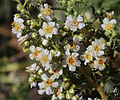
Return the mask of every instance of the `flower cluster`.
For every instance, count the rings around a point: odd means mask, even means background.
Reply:
[[[92,97],[94,92],[98,92],[103,100],[107,100],[104,92],[102,88],[107,80],[106,78],[110,74],[111,64],[113,63],[114,53],[118,49],[115,43],[117,41],[115,29],[117,21],[115,19],[111,19],[113,14],[107,13],[106,12],[107,16],[103,19],[103,24],[102,22],[98,29],[94,27],[95,21],[99,21],[95,18],[94,18],[89,22],[83,12],[78,12],[76,7],[77,3],[81,3],[81,0],[68,0],[68,2],[65,0],[56,0],[63,5],[59,8],[55,8],[49,5],[43,0],[34,1],[34,2],[28,0],[22,5],[19,0],[17,0],[19,4],[17,8],[20,13],[15,15],[14,20],[12,24],[12,32],[17,35],[18,40],[19,44],[24,43],[23,52],[29,52],[29,57],[34,63],[26,68],[26,72],[29,72],[30,76],[28,81],[31,87],[38,87],[38,94],[42,95],[44,94],[48,95],[52,95],[52,100],[60,99],[77,100],[93,100],[91,99],[98,100],[94,98],[98,98],[100,97],[95,95],[92,99],[84,96],[86,95]],[[55,14],[57,10],[61,10],[66,13],[62,17],[66,16],[64,20],[61,18],[57,18]],[[33,16],[30,11],[32,5],[38,12]],[[101,77],[96,79],[96,74]],[[63,8],[68,6],[67,10]],[[105,78],[100,78],[103,76],[105,75]],[[31,7],[24,7],[29,5]],[[36,17],[37,14],[37,19]]]
[[[105,45],[106,41],[102,38],[98,39],[94,40],[96,41],[92,41],[92,45],[91,45],[87,47],[87,51],[85,51],[84,55],[81,55],[81,59],[82,58],[86,61],[84,62],[85,66],[87,63],[91,65],[90,66],[94,68],[95,69],[99,69],[100,71],[104,69],[105,67],[106,56],[105,58],[104,56],[105,52],[104,54]]]

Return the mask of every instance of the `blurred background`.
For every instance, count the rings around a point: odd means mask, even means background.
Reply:
[[[14,14],[17,13],[17,9],[16,11],[17,2],[16,4],[15,0],[0,0],[0,100],[39,100],[51,100],[44,96],[41,97],[41,96],[37,94],[37,89],[30,89],[30,85],[29,87],[27,80],[28,80],[28,73],[25,72],[25,67],[30,65],[31,63],[29,60],[28,54],[27,53],[23,53],[22,49],[23,47],[23,45],[18,46],[17,39],[15,35],[11,33],[11,24],[13,21]],[[119,17],[120,11],[120,2],[113,4],[115,0],[96,0],[96,2],[92,2],[95,0],[89,0],[89,2],[90,5],[94,5],[94,6],[96,10],[103,9],[101,8],[108,9],[110,6],[112,11],[113,10],[115,11],[115,15],[117,18],[118,22],[120,21],[120,15]],[[54,0],[48,0],[49,4],[54,2]],[[118,30],[120,30],[120,24],[119,22],[118,25]],[[88,0],[84,0],[84,1],[88,1]]]

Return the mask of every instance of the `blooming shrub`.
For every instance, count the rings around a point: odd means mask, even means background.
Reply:
[[[93,10],[94,17],[90,18],[92,14],[84,12],[83,7],[88,7],[94,9],[95,8],[85,4],[85,3],[80,0],[56,0],[57,7],[51,6],[44,1],[46,0],[25,0],[23,5],[19,0],[15,0],[19,3],[17,6],[17,10],[21,13],[15,14],[14,21],[12,24],[12,32],[17,35],[18,41],[19,44],[24,43],[23,52],[29,52],[29,57],[34,63],[28,67],[26,67],[26,71],[30,73],[30,76],[28,81],[31,87],[38,87],[38,94],[42,95],[44,94],[48,95],[52,95],[52,100],[61,99],[84,100],[93,100],[91,99],[98,100],[107,100],[109,97],[109,95],[105,93],[106,84],[111,76],[112,71],[113,69],[116,75],[118,73],[118,69],[114,68],[114,61],[116,56],[119,55],[119,46],[118,31],[116,28],[117,21],[114,18],[114,12],[96,12]],[[55,12],[60,10],[64,16],[60,16],[65,19],[58,18]],[[35,9],[36,13],[32,14],[30,10]],[[89,16],[86,15],[89,14]]]

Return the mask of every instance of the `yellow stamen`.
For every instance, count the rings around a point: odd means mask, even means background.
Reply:
[[[52,27],[48,26],[45,28],[45,32],[47,33],[51,33],[52,31]]]
[[[54,12],[50,9],[48,7],[47,9],[46,7],[43,11],[44,15],[48,16]]]
[[[12,24],[11,24],[13,28],[13,30],[18,31],[19,31],[21,27],[20,23],[12,22]]]
[[[75,63],[75,59],[71,57],[69,59],[69,64],[73,65]]]
[[[47,56],[43,56],[42,59],[42,61],[47,62],[48,61],[48,57]]]
[[[52,81],[48,78],[45,82],[45,85],[50,86],[52,85]]]
[[[98,61],[99,65],[103,65],[104,64],[104,60],[102,59],[101,59]]]
[[[73,24],[71,25],[77,27],[78,25],[78,23],[76,19],[74,19],[71,24]]]
[[[105,28],[107,30],[111,30],[111,28],[110,24],[107,24]]]
[[[86,54],[86,59],[90,60],[91,56],[90,54]]]

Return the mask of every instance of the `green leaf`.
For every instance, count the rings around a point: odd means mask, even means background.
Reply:
[[[83,2],[79,2],[81,3],[76,4],[75,9],[76,12],[77,10],[77,15],[81,14],[85,8],[85,4]]]

